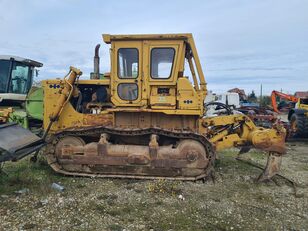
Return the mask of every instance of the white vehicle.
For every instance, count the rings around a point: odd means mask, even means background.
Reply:
[[[37,68],[43,67],[43,64],[39,62],[32,60],[15,56],[0,55],[0,106],[16,106],[22,104],[26,99],[28,93],[33,84],[33,78],[36,73],[37,76]]]
[[[211,102],[215,102],[222,103],[228,106],[233,109],[241,108],[240,107],[240,101],[239,94],[237,93],[230,93],[216,94],[218,95],[211,93],[213,92],[208,92],[210,93],[206,96],[205,103],[206,104]],[[218,106],[215,105],[211,105],[207,107],[207,111],[206,115],[208,116],[212,116],[226,109],[222,109],[216,107]]]

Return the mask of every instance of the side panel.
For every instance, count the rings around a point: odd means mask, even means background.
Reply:
[[[43,96],[44,98],[43,88],[39,87],[32,87],[30,91],[27,96],[26,101],[26,110],[28,115],[34,119],[43,120]]]
[[[115,127],[132,128],[140,128],[155,127],[159,127],[165,129],[171,129],[182,130],[197,131],[198,125],[198,116],[192,115],[188,116],[184,115],[167,115],[162,113],[132,112],[115,112]]]
[[[199,96],[193,87],[188,79],[184,77],[178,78],[177,89],[178,90],[177,95],[178,109],[187,110],[199,110],[203,108],[203,100]],[[202,109],[200,113],[201,115],[202,113]]]

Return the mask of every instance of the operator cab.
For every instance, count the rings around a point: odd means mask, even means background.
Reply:
[[[38,74],[36,68],[42,67],[44,65],[36,61],[15,56],[0,55],[0,106],[17,106],[24,102],[29,91],[32,85],[33,79],[34,74]]]
[[[96,46],[94,60],[94,73],[91,74],[91,80],[78,80],[78,87],[79,93],[71,98],[70,103],[77,112],[85,114],[96,114],[121,111],[138,112],[141,110],[149,112],[184,115],[194,115],[203,116],[204,112],[203,108],[204,100],[206,93],[206,85],[202,69],[193,38],[191,34],[140,35],[114,35],[104,34],[103,39],[106,44],[110,44],[111,64],[111,68],[110,73],[106,73],[102,76],[99,70],[99,58],[98,53],[99,45]],[[188,76],[184,76],[185,61],[189,64],[189,68],[193,83],[190,81]],[[54,87],[51,83],[49,87]]]
[[[137,111],[141,109],[150,112],[157,112],[196,115],[203,115],[203,100],[206,94],[206,85],[200,62],[192,35],[188,34],[140,35],[114,35],[104,34],[103,39],[106,44],[110,44],[111,48],[111,67],[110,80],[111,101],[115,110]],[[193,82],[192,84],[188,76],[184,76],[185,61],[188,63]]]

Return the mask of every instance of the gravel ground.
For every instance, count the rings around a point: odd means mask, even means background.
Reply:
[[[308,143],[290,143],[288,147],[288,153],[283,160],[283,167],[281,174],[297,183],[296,192],[290,183],[276,176],[273,182],[258,184],[253,181],[260,174],[260,170],[235,160],[236,150],[221,153],[220,158],[216,166],[215,181],[201,182],[153,181],[65,177],[54,173],[51,169],[42,162],[35,164],[30,164],[28,158],[17,163],[7,163],[3,169],[8,175],[1,173],[0,178],[0,230],[244,230],[308,230]],[[264,164],[265,156],[256,151],[252,151],[242,157],[248,160]],[[64,186],[65,190],[60,192],[50,187],[54,182]]]

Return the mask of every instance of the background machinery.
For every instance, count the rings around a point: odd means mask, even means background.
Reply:
[[[69,75],[62,80],[56,79],[43,81],[44,97],[44,117],[43,121],[44,133],[43,138],[32,137],[21,145],[6,147],[2,155],[6,160],[14,158],[18,159],[24,150],[29,153],[46,145],[45,152],[49,165],[57,172],[68,175],[147,179],[160,178],[187,180],[205,179],[212,172],[217,151],[232,147],[242,147],[243,152],[252,146],[269,152],[265,170],[259,178],[261,180],[269,179],[279,171],[282,155],[285,151],[284,141],[285,129],[278,125],[271,129],[259,128],[245,115],[228,112],[225,116],[205,117],[204,100],[207,92],[206,84],[192,34],[126,35],[112,35],[104,34],[103,38],[105,43],[110,44],[111,62],[111,71],[102,78],[97,67],[90,80],[80,80],[81,70],[71,67]],[[186,60],[189,64],[193,83],[184,74],[184,64]],[[0,129],[0,137],[5,131]],[[0,139],[0,147],[5,146]],[[96,54],[95,64],[99,63]],[[26,134],[18,130],[17,134]]]
[[[213,102],[221,103],[229,107],[230,109],[231,110],[240,108],[240,104],[239,95],[238,93],[229,92],[220,94],[213,94],[212,92],[208,92],[205,98],[205,104],[207,104]],[[226,110],[223,108],[220,109],[218,105],[216,104],[211,104],[206,107],[206,116],[210,116],[219,115],[219,114],[224,112]]]
[[[283,107],[288,107],[287,103],[284,101],[280,101],[279,106],[277,103],[277,97],[281,99],[283,99],[287,100],[287,101],[292,103],[293,104],[289,106],[288,110],[289,112],[289,109],[294,108],[295,104],[298,102],[298,98],[294,96],[288,94],[273,90],[271,94],[271,99],[273,110],[277,113],[281,113],[282,106]]]
[[[10,121],[16,122],[26,128],[42,127],[43,113],[43,88],[33,86],[34,76],[38,75],[38,68],[43,67],[42,63],[29,59],[14,56],[0,55],[0,123],[4,123]]]
[[[300,98],[290,95],[277,91],[272,91],[271,98],[273,109],[276,113],[281,113],[279,109],[280,109],[277,105],[276,97],[277,99],[277,97],[285,99],[293,103],[293,106],[288,109],[288,119],[290,123],[290,136],[299,137],[303,138],[308,137],[308,98]]]

